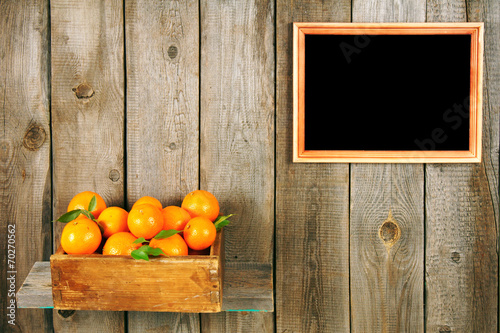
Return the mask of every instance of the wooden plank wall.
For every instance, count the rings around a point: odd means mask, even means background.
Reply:
[[[496,0],[411,0],[403,2],[390,0],[162,1],[130,0],[116,1],[36,0],[38,1],[0,1],[0,98],[3,135],[0,144],[1,221],[0,332],[351,332],[498,332],[498,268],[500,49],[500,2]],[[293,22],[441,22],[484,21],[485,29],[483,162],[479,164],[292,164],[292,26]],[[226,258],[237,265],[274,264],[275,313],[240,312],[204,315],[167,313],[16,310],[16,326],[8,325],[7,225],[16,225],[16,284],[18,288],[35,260],[46,260],[58,242],[61,227],[49,221],[63,212],[71,196],[82,190],[97,190],[109,204],[128,207],[143,194],[156,196],[165,204],[179,204],[184,194],[199,187],[214,192],[225,212],[238,214],[227,231]]]

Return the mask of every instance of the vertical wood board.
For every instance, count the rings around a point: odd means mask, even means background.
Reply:
[[[274,209],[274,2],[259,1],[230,3],[224,2],[202,1],[200,5],[201,64],[200,155],[200,188],[211,192],[218,198],[222,214],[235,214],[226,230],[226,261],[240,261],[273,263]],[[214,315],[202,315],[202,332],[255,332],[272,331],[274,324],[274,314],[268,313],[247,315],[239,313],[225,313]]]
[[[350,228],[351,306],[351,331],[356,332],[376,331],[417,332],[423,331],[424,323],[423,275],[424,267],[424,176],[422,164],[351,164]],[[425,1],[421,0],[396,4],[392,1],[365,1],[357,0],[353,2],[352,22],[425,22]]]
[[[199,42],[198,2],[190,0],[161,2],[126,0],[125,5],[127,84],[126,138],[127,144],[127,200],[129,209],[138,198],[147,195],[152,196],[160,200],[164,207],[168,205],[180,205],[183,197],[189,192],[198,188],[199,156],[198,158],[199,126]],[[128,332],[156,331],[191,332],[200,332],[199,314],[140,312],[128,312]]]
[[[351,169],[351,227],[350,231],[351,243],[350,249],[351,261],[351,323],[353,332],[381,331],[386,332],[422,332],[424,323],[423,290],[424,244],[423,165],[400,165],[372,165],[352,164]]]
[[[426,165],[426,327],[428,331],[457,331],[498,332],[498,166],[500,83],[500,68],[499,64],[500,52],[500,4],[496,1],[476,1],[429,0],[427,7],[427,20],[431,22],[440,21],[456,21],[485,22],[485,37],[483,93],[483,148],[482,163],[477,165],[466,164],[462,165]]]
[[[116,205],[124,207],[124,172],[123,163],[124,145],[124,63],[123,6],[120,1],[91,1],[53,0],[51,4],[51,65],[52,77],[53,189],[53,218],[55,219],[67,211],[67,206],[74,195],[87,190],[99,193],[109,206]],[[124,319],[124,312],[66,312],[54,311],[54,328],[55,332],[72,330],[118,332],[123,331]],[[60,245],[60,234],[64,224],[54,222],[54,250]]]
[[[292,108],[293,104],[292,65],[292,22],[350,22],[351,1],[289,1],[281,0],[277,2],[276,19],[276,157],[276,328],[278,332],[350,332],[349,315],[349,164],[296,164],[292,162],[293,119]]]
[[[51,251],[51,220],[50,129],[50,118],[49,99],[50,95],[49,72],[49,28],[48,1],[5,1],[0,3],[0,94],[0,100],[2,111],[0,115],[0,199],[2,203],[0,207],[0,234],[2,238],[0,242],[0,278],[1,309],[0,331],[5,332],[32,331],[49,332],[52,327],[51,311],[16,309],[15,294],[26,277],[35,261],[47,259]]]

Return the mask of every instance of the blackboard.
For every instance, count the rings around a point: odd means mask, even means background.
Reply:
[[[298,96],[294,96],[294,107],[303,112],[295,117],[298,122],[294,143],[297,147],[297,155],[293,158],[299,162],[345,162],[346,158],[356,162],[462,162],[466,161],[477,162],[480,158],[480,132],[478,128],[480,108],[480,79],[478,70],[480,41],[482,24],[472,26],[465,24],[443,24],[436,26],[425,24],[383,24],[363,26],[346,24],[332,27],[316,24],[302,24],[302,37],[296,46],[297,70],[294,74]]]

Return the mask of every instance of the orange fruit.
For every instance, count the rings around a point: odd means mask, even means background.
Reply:
[[[69,254],[91,254],[95,252],[101,243],[102,238],[100,230],[97,224],[93,221],[84,216],[81,216],[76,219],[67,223],[62,232],[61,239],[61,245],[65,252]]]
[[[84,191],[74,196],[70,202],[67,209],[68,212],[74,210],[79,209],[83,209],[88,210],[90,201],[94,195],[96,198],[96,206],[94,210],[90,211],[93,215],[96,220],[99,217],[102,211],[107,207],[105,202],[102,197],[98,194],[94,192],[88,191]]]
[[[214,223],[205,217],[195,217],[188,222],[185,227],[183,231],[184,238],[187,244],[191,249],[196,250],[202,250],[210,247],[213,243],[216,237],[216,229]]]
[[[106,242],[103,248],[103,255],[130,255],[133,250],[137,249],[143,245],[141,244],[132,244],[137,238],[129,232],[119,232],[110,236]]]
[[[176,206],[166,206],[162,211],[164,222],[163,230],[175,229],[179,231],[183,230],[185,226],[191,218],[188,212],[184,209],[180,207]]]
[[[181,256],[188,255],[188,247],[186,243],[182,237],[178,234],[174,234],[173,236],[163,239],[154,239],[154,238],[150,241],[149,245],[154,248],[158,248],[162,249],[164,253],[168,256]]]
[[[201,216],[207,218],[213,222],[218,217],[219,213],[219,204],[217,200],[214,195],[207,191],[201,190],[196,190],[186,195],[182,203],[181,207],[185,209],[189,213],[192,218]]]
[[[162,206],[161,202],[157,199],[153,197],[149,196],[144,196],[142,197],[136,201],[132,207],[133,209],[134,207],[134,206],[146,203],[154,206],[160,210],[162,210]]]
[[[119,232],[128,232],[129,230],[127,222],[128,220],[128,212],[120,207],[109,207],[102,211],[102,212],[97,219],[98,224],[103,228],[103,237],[108,238],[112,235]]]
[[[163,216],[161,210],[154,206],[150,204],[145,203],[134,206],[129,212],[127,221],[128,227],[131,233],[138,238],[143,237],[146,239],[150,239],[154,237],[157,233],[161,231],[163,227]]]

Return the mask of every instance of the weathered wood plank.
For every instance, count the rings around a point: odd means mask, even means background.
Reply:
[[[2,111],[0,115],[0,129],[1,133],[0,146],[0,234],[2,238],[0,242],[0,306],[0,331],[49,332],[52,328],[52,316],[50,311],[38,310],[17,310],[14,295],[36,260],[47,259],[51,251],[51,209],[50,140],[49,75],[49,26],[48,1],[0,1],[0,83],[0,100]]]
[[[51,274],[50,269],[50,261],[37,261],[33,266],[21,287],[17,293],[17,306],[20,308],[44,308],[53,307]]]
[[[219,200],[223,212],[236,214],[227,230],[226,239],[226,261],[245,261],[271,264],[273,260],[274,208],[274,36],[274,3],[270,1],[235,2],[203,1],[200,4],[201,52],[200,167],[200,187],[213,193]],[[202,332],[265,332],[274,330],[274,314],[254,314],[248,317],[236,312],[212,315],[202,315]]]
[[[100,194],[109,206],[114,205],[124,206],[124,194],[123,146],[124,138],[124,65],[123,4],[119,1],[94,1],[54,0],[51,4],[52,98],[53,168],[53,191],[54,219],[66,211],[68,203],[75,194],[85,190],[91,190]],[[118,332],[123,331],[124,319],[124,312],[87,312],[83,311],[74,313],[54,312],[54,331],[95,331]],[[54,250],[58,247],[60,240],[61,224],[54,224]]]
[[[238,262],[225,263],[224,273],[223,306],[223,311],[273,311],[272,267],[270,264],[266,264]],[[18,306],[22,308],[53,308],[52,284],[50,266],[49,260],[42,262],[36,262],[17,294]],[[168,327],[164,325],[163,328]]]
[[[390,332],[422,332],[424,325],[423,289],[424,243],[423,165],[400,164],[372,165],[353,164],[351,168],[351,244],[350,248],[351,258],[351,323],[353,332],[385,331]]]
[[[274,311],[273,286],[273,268],[271,264],[266,264],[247,262],[226,262],[224,274],[223,297],[223,302],[222,307],[223,311]]]
[[[198,188],[199,158],[198,151],[199,131],[199,37],[198,2],[193,0],[152,2],[126,0],[125,5],[125,16],[127,68],[127,194],[129,207],[144,194],[158,198],[165,205],[179,205],[184,195]],[[199,314],[184,314],[129,312],[128,332],[160,331],[185,332],[200,332]]]
[[[390,164],[386,165],[374,164],[351,164],[351,171],[350,255],[351,277],[351,330],[355,332],[378,331],[403,332],[422,332],[424,325],[423,273],[424,267],[424,176],[422,164]],[[425,0],[396,3],[392,0],[382,1],[365,1],[357,0],[353,2],[352,17],[353,22],[425,22]],[[391,210],[393,219],[388,215]],[[396,239],[398,230],[400,239]]]
[[[351,1],[297,1],[277,0],[276,21],[277,84],[276,125],[276,316],[277,332],[350,332],[349,318],[349,164],[292,164],[292,22],[349,22],[351,13]]]
[[[500,3],[496,1],[444,1],[428,0],[427,21],[458,21],[485,22],[485,40],[483,88],[483,152],[481,164],[448,165],[435,164],[426,166],[426,323],[427,331],[460,332],[498,332],[498,215],[499,211],[498,184],[499,113],[500,97]]]

